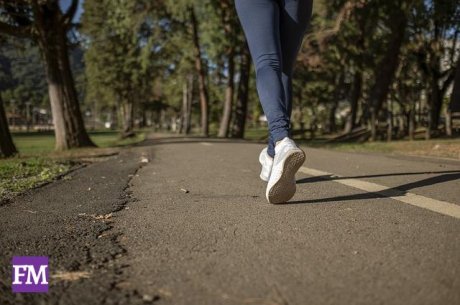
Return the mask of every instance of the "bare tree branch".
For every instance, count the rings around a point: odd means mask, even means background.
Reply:
[[[72,0],[72,2],[68,10],[63,17],[62,21],[65,26],[67,26],[71,24],[77,10],[79,2],[79,0]]]

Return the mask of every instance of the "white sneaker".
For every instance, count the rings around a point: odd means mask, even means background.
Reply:
[[[270,175],[272,170],[273,162],[273,158],[272,158],[268,155],[267,148],[264,148],[260,154],[259,157],[259,161],[262,166],[260,177],[263,181],[269,181]]]
[[[274,204],[286,202],[292,198],[296,191],[295,174],[305,161],[305,153],[296,145],[294,141],[288,138],[284,138],[275,148],[275,156],[271,173],[267,186],[266,195],[268,202]]]

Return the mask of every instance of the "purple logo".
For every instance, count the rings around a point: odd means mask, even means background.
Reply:
[[[12,291],[16,293],[37,292],[48,292],[48,281],[49,277],[48,268],[48,257],[12,257],[12,281],[13,279],[12,287]]]

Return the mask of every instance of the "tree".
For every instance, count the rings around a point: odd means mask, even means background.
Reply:
[[[401,47],[404,39],[407,26],[407,8],[402,7],[391,19],[391,32],[387,48],[384,56],[380,62],[378,67],[374,85],[371,90],[368,103],[370,108],[370,119],[371,139],[375,142],[377,135],[377,128],[376,124],[378,115],[387,96],[393,77],[398,66],[398,60]]]
[[[29,39],[38,44],[45,67],[47,77],[49,94],[52,110],[56,141],[56,149],[60,150],[88,146],[94,146],[85,129],[69,60],[67,35],[78,5],[78,0],[73,0],[67,12],[63,13],[59,7],[57,0],[44,1],[34,0],[29,1],[19,0],[14,2],[2,0],[0,4],[6,14],[6,20],[0,23],[0,33],[23,39]]]
[[[183,96],[181,114],[181,118],[179,132],[186,135],[190,132],[191,124],[191,110],[193,95],[193,75],[189,74],[184,81],[183,86]]]
[[[460,111],[460,63],[458,63],[456,68],[454,84],[453,86],[451,98],[446,113],[446,133],[448,136],[452,136],[452,113],[459,113]]]
[[[454,78],[458,51],[457,42],[460,31],[460,1],[439,0],[441,1],[428,1],[420,3],[415,9],[418,19],[422,21],[417,24],[417,33],[415,42],[419,45],[415,52],[418,57],[418,62],[427,82],[428,101],[427,105],[429,111],[426,138],[429,139],[433,132],[436,136],[444,97]]]
[[[460,112],[460,63],[456,66],[455,78],[452,93],[450,102],[449,106],[449,110],[452,112]]]
[[[136,110],[141,113],[141,122],[145,120],[145,110],[155,97],[154,84],[157,74],[158,57],[162,46],[157,41],[157,28],[161,27],[163,8],[161,3],[153,3],[149,1],[137,0],[128,1],[120,0],[99,0],[95,1],[85,1],[84,8],[82,32],[85,36],[87,50],[85,54],[86,72],[88,80],[88,100],[97,100],[100,104],[113,106],[117,108],[122,128],[121,138],[133,136],[134,118]]]
[[[205,78],[206,80],[206,74],[205,70],[201,56],[200,44],[200,40],[198,30],[198,22],[196,17],[194,5],[192,4],[188,8],[192,30],[192,35],[196,65],[196,69],[198,74],[198,78],[199,92],[201,108],[201,121],[202,135],[207,137],[209,134],[209,122],[208,118],[209,110],[209,106],[208,93]]]
[[[240,80],[239,80],[237,96],[232,132],[232,138],[243,138],[244,136],[245,125],[246,121],[248,104],[249,86],[250,73],[251,63],[250,53],[246,42],[244,42],[241,53],[240,66]]]
[[[239,34],[237,16],[234,7],[233,1],[221,0],[220,4],[223,11],[222,16],[222,21],[227,45],[225,53],[227,60],[227,74],[228,72],[224,106],[218,137],[227,137],[229,133],[229,129],[231,120],[232,112],[234,89],[235,63],[235,50],[237,43],[237,35]]]
[[[3,103],[3,101],[0,94],[0,157],[9,157],[17,153],[17,150],[12,140],[12,138],[9,129],[5,111]]]

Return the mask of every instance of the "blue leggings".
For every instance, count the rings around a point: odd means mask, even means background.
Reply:
[[[275,152],[274,147],[276,142],[290,135],[290,118],[292,110],[292,79],[294,66],[305,32],[310,20],[313,0],[235,0],[236,10],[246,37],[256,72],[256,79],[257,89],[263,110],[267,118],[269,129],[268,154],[274,158]]]

